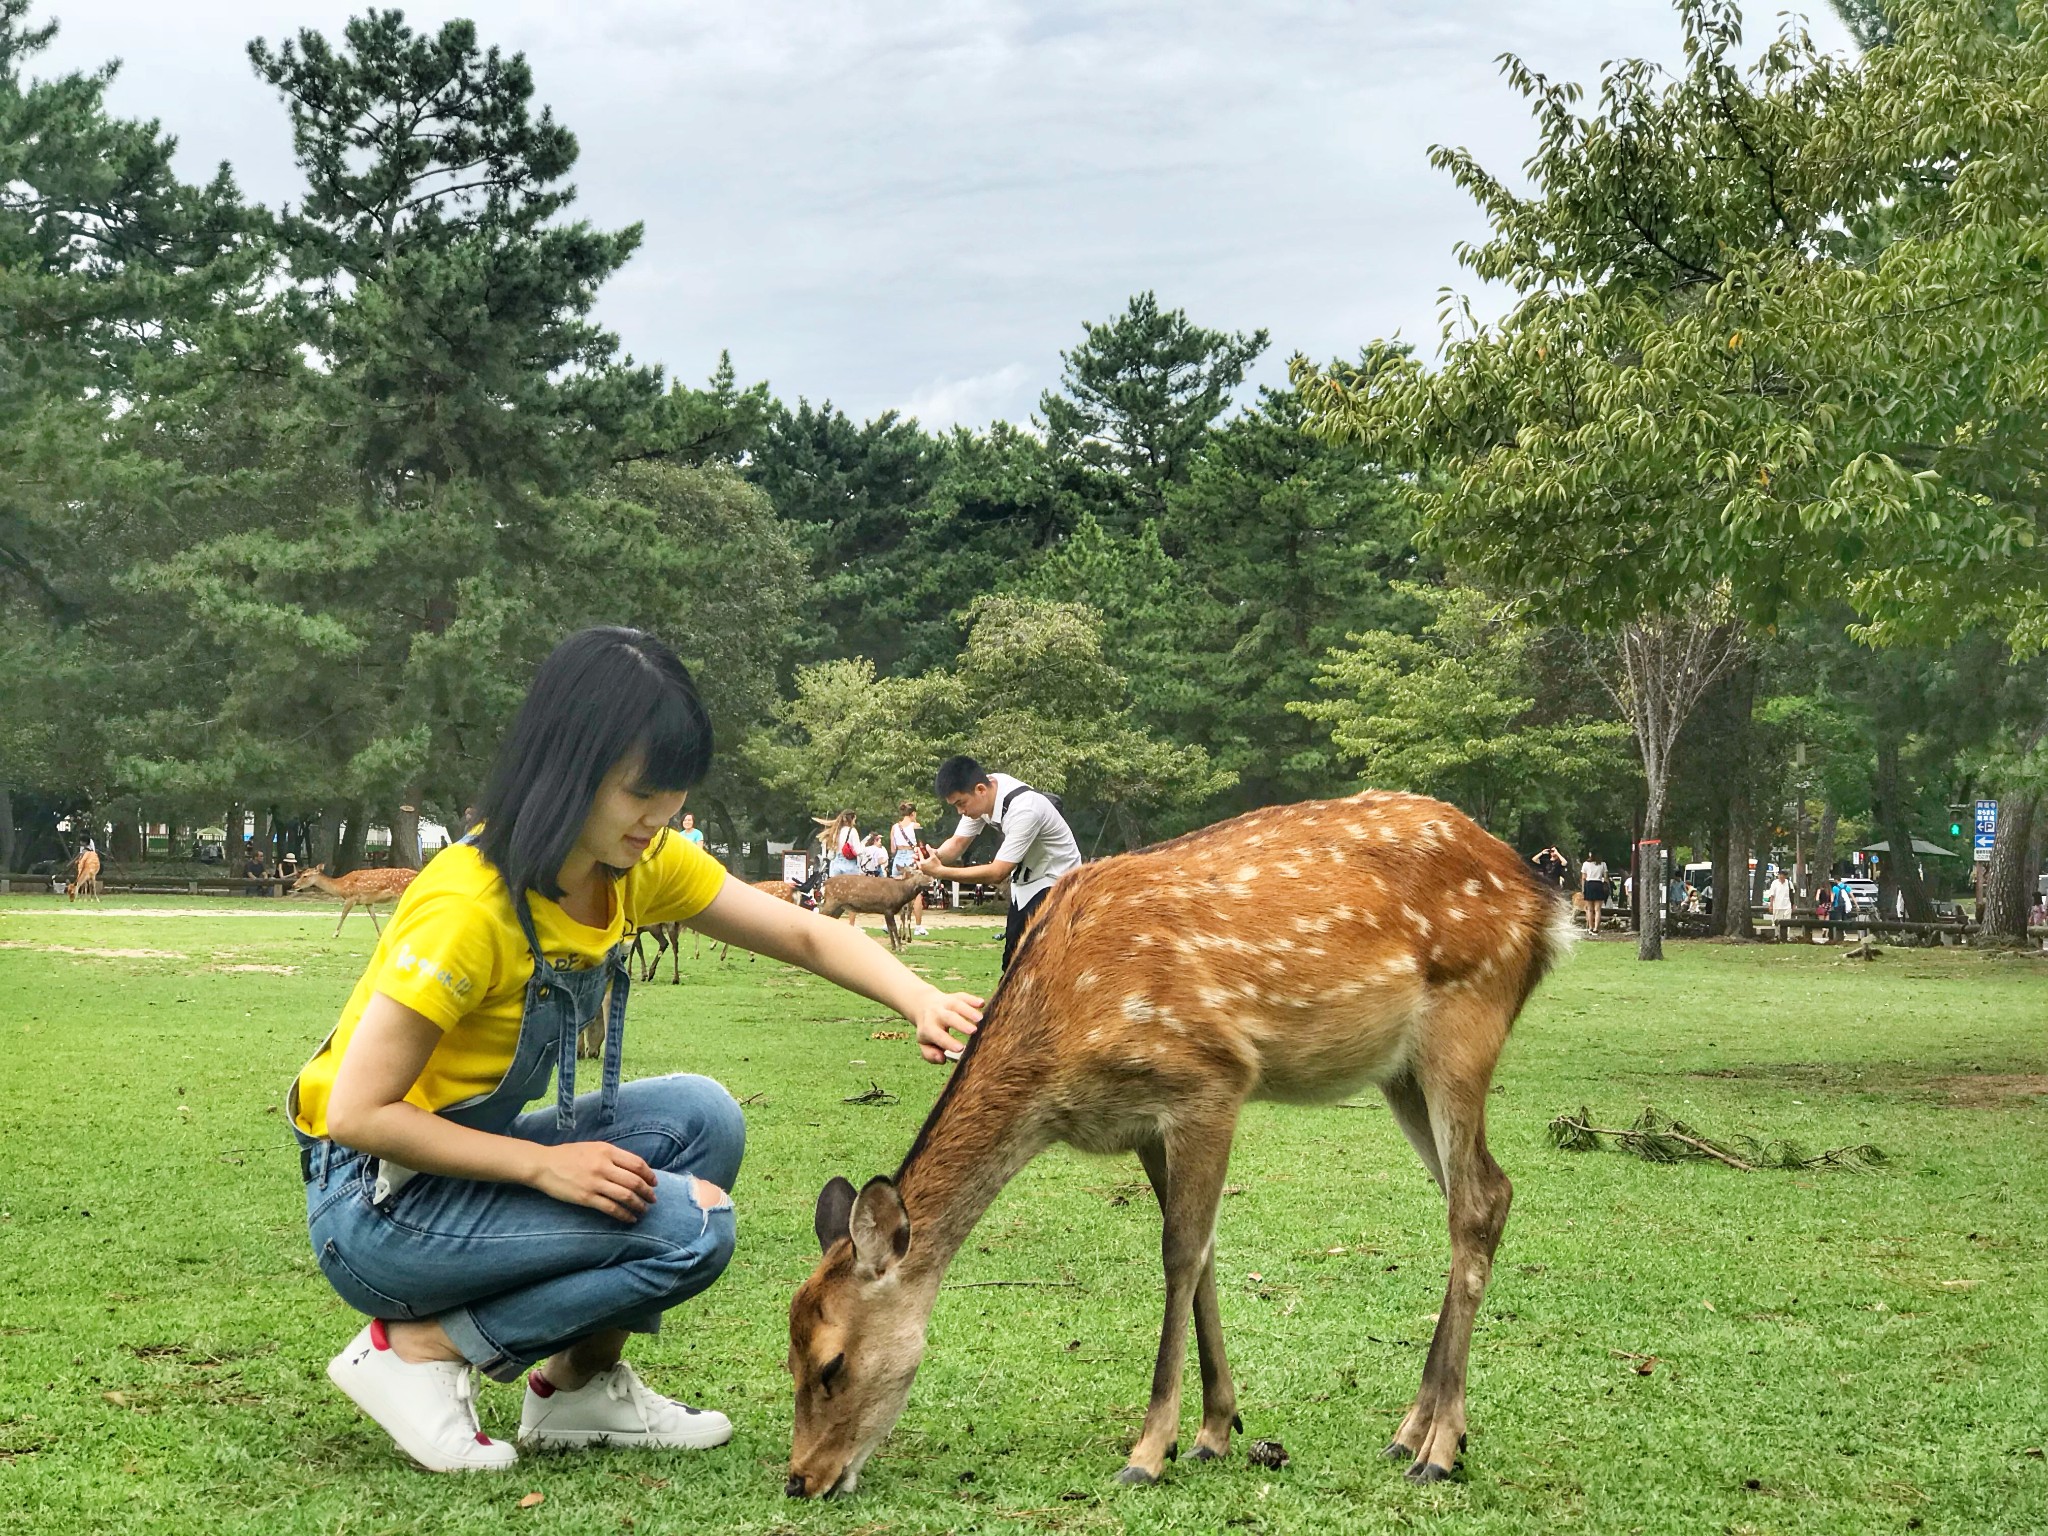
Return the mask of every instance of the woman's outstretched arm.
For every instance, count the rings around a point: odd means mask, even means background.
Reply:
[[[799,966],[897,1011],[915,1026],[918,1045],[927,1060],[936,1063],[962,1048],[964,1036],[973,1034],[982,1016],[983,998],[967,993],[945,993],[913,972],[857,928],[826,920],[729,877],[709,905],[687,923],[705,936]]]

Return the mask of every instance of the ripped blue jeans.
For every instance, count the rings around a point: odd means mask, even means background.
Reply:
[[[735,1216],[729,1197],[707,1212],[696,1200],[696,1178],[730,1191],[744,1151],[744,1121],[739,1107],[723,1087],[706,1077],[678,1074],[622,1084],[613,1118],[601,1122],[599,1093],[576,1096],[572,1125],[559,1128],[554,1103],[515,1119],[506,1134],[543,1144],[603,1140],[637,1153],[656,1171],[656,1201],[637,1222],[627,1223],[588,1207],[569,1204],[522,1185],[417,1174],[381,1207],[373,1201],[373,1160],[340,1146],[323,1145],[307,1188],[311,1240],[322,1271],[342,1299],[361,1312],[388,1320],[438,1320],[465,1358],[497,1381],[515,1381],[525,1367],[590,1334],[610,1329],[656,1332],[663,1310],[705,1290],[725,1270],[734,1249]]]

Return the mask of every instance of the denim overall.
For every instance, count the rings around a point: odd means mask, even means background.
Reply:
[[[436,1112],[469,1128],[546,1144],[603,1140],[634,1150],[656,1171],[656,1201],[635,1223],[522,1186],[417,1173],[298,1132],[307,1187],[309,1227],[322,1272],[351,1307],[384,1319],[436,1318],[471,1362],[501,1381],[570,1341],[609,1327],[654,1332],[662,1310],[713,1283],[731,1256],[735,1222],[729,1197],[698,1203],[694,1176],[729,1191],[744,1149],[744,1121],[730,1094],[710,1079],[683,1073],[621,1085],[621,1055],[630,976],[623,942],[587,971],[556,968],[542,954],[527,901],[514,901],[534,961],[513,1060],[495,1090]],[[596,1095],[575,1093],[577,1037],[607,1003],[601,1089]],[[553,1072],[557,1085],[553,1108],[524,1113]]]

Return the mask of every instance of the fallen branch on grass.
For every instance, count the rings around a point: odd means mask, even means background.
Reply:
[[[1743,1172],[1762,1169],[1871,1171],[1889,1162],[1878,1147],[1867,1143],[1837,1148],[1809,1156],[1795,1143],[1784,1140],[1765,1142],[1749,1137],[1716,1140],[1648,1106],[1629,1127],[1594,1126],[1589,1108],[1582,1107],[1577,1117],[1561,1113],[1547,1127],[1554,1146],[1565,1151],[1600,1151],[1604,1137],[1619,1149],[1657,1164],[1694,1160],[1716,1161]]]
[[[870,1089],[860,1094],[843,1098],[841,1103],[858,1105],[893,1104],[897,1102],[897,1096],[871,1079]]]

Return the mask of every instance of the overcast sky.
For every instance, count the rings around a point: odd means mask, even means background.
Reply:
[[[1513,172],[1534,146],[1527,107],[1499,78],[1496,56],[1513,50],[1550,75],[1593,83],[1603,60],[1638,54],[1675,62],[1680,35],[1669,0],[1016,0],[496,0],[492,5],[408,5],[416,28],[476,15],[483,42],[528,54],[540,100],[580,137],[579,214],[603,226],[645,223],[642,251],[605,290],[599,313],[635,356],[696,382],[728,347],[743,381],[766,378],[784,398],[830,399],[857,417],[900,407],[933,426],[1028,416],[1086,320],[1107,319],[1144,288],[1208,326],[1273,333],[1261,378],[1276,379],[1289,352],[1332,358],[1394,332],[1433,350],[1439,289],[1467,286],[1451,248],[1484,232],[1469,203],[1425,159],[1431,143],[1463,144],[1500,172]],[[120,114],[158,117],[181,142],[181,171],[194,180],[229,159],[248,195],[274,206],[300,195],[283,105],[249,68],[243,44],[311,27],[336,35],[354,6],[325,0],[73,0],[43,7],[64,29],[37,72],[125,61],[110,100]],[[1817,2],[1810,24],[1827,46],[1850,46],[1831,10]],[[1777,24],[1773,10],[1752,11],[1751,44]]]

